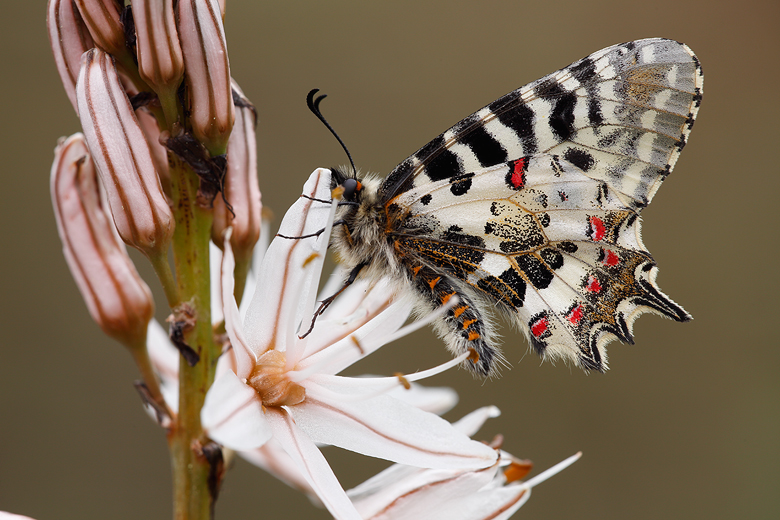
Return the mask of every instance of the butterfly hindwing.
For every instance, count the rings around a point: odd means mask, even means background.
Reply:
[[[527,332],[534,348],[542,355],[570,360],[590,369],[606,369],[606,356],[602,346],[612,337],[632,343],[631,324],[640,312],[653,311],[681,321],[689,316],[654,286],[655,264],[641,242],[638,215],[607,184],[591,178],[577,166],[555,155],[540,154],[451,178],[427,183],[399,195],[394,202],[408,209],[402,222],[392,222],[399,249],[416,264],[427,265],[460,281],[461,290],[491,303],[517,322]]]

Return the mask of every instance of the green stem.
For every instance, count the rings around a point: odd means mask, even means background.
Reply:
[[[159,252],[161,253],[147,255],[161,283],[164,290],[169,307],[172,309],[179,305],[180,299],[178,288],[169,263],[166,252]]]
[[[206,393],[214,379],[214,371],[220,351],[213,339],[210,311],[210,281],[208,249],[213,212],[198,206],[196,199],[199,183],[198,177],[182,161],[174,159],[170,165],[174,214],[176,218],[176,229],[173,239],[173,248],[179,295],[184,305],[190,306],[195,318],[194,327],[184,329],[184,341],[199,354],[200,360],[192,367],[181,357],[179,382],[180,388],[178,418],[169,434],[169,445],[171,450],[174,491],[174,518],[178,520],[204,520],[211,517],[213,502],[208,486],[210,467],[200,448],[207,440],[200,421],[200,412],[204,402]]]
[[[158,92],[158,97],[165,119],[165,128],[166,128],[173,133],[174,127],[179,121],[180,119],[179,105],[176,93],[176,88]]]
[[[149,395],[161,409],[166,411],[169,416],[172,415],[162,395],[158,380],[151,363],[148,352],[145,339],[136,345],[128,346],[131,354],[141,374],[141,377],[149,393]]]

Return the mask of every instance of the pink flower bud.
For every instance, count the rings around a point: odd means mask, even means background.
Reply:
[[[82,134],[75,134],[57,145],[51,173],[51,193],[59,234],[62,241],[65,258],[92,317],[106,334],[129,346],[134,347],[145,345],[147,326],[153,315],[154,307],[150,290],[137,273],[122,243],[118,240],[110,217],[102,205],[95,168]]]
[[[228,143],[228,158],[224,189],[225,197],[233,209],[233,214],[229,211],[221,197],[217,197],[214,202],[214,217],[212,235],[215,244],[221,244],[223,231],[230,225],[233,229],[230,242],[236,257],[240,259],[248,259],[259,237],[260,231],[262,206],[257,174],[257,159],[255,130],[257,116],[254,108],[244,96],[237,84],[233,82],[234,91],[237,96],[235,124]]]
[[[171,185],[168,160],[167,149],[159,141],[161,133],[157,119],[146,108],[138,108],[135,113],[150,149],[155,166],[157,170],[164,193],[170,198],[171,193]]]
[[[89,29],[93,39],[100,48],[114,55],[119,55],[127,52],[124,30],[120,18],[121,10],[117,0],[74,0],[84,22]]]
[[[228,55],[220,8],[216,0],[180,0],[178,4],[179,22],[179,35],[184,56],[187,84],[189,89],[192,130],[196,138],[204,144],[212,156],[224,154],[235,117],[231,87]]]
[[[50,0],[48,5],[47,20],[48,33],[57,68],[69,99],[78,113],[75,90],[82,54],[94,46],[94,42],[75,5],[72,0]]]
[[[184,73],[184,64],[174,17],[173,0],[133,0],[132,5],[137,37],[138,66],[140,75],[156,92],[173,91],[178,88]]]
[[[100,49],[94,49],[84,54],[76,90],[80,118],[88,145],[106,190],[116,226],[123,240],[151,257],[163,253],[167,248],[174,230],[173,216],[164,196],[149,146],[119,79],[112,57]]]

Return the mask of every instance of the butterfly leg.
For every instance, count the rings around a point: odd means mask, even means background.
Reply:
[[[446,340],[449,350],[457,356],[470,350],[476,355],[465,362],[466,366],[475,373],[481,376],[489,376],[494,370],[495,363],[502,359],[500,351],[490,343],[491,325],[469,296],[459,289],[445,273],[426,266],[421,266],[411,269],[414,289],[420,294],[435,308],[446,304],[454,297],[458,297],[458,303],[448,311],[444,318],[435,326],[438,333]]]

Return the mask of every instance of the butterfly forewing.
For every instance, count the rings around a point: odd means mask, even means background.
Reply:
[[[556,72],[511,92],[463,120],[423,147],[393,170],[382,187],[382,195],[388,203],[394,196],[415,186],[451,177],[536,153],[552,153],[568,159],[595,178],[609,182],[612,187],[635,200],[638,207],[648,204],[663,179],[671,170],[687,138],[701,100],[702,76],[698,61],[687,46],[670,40],[647,39],[609,47]]]

